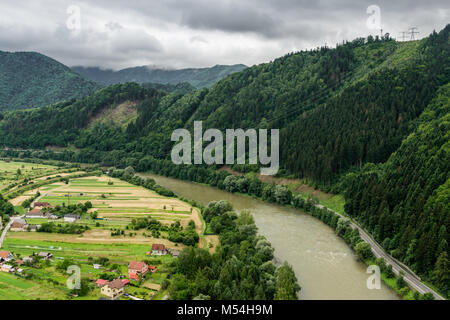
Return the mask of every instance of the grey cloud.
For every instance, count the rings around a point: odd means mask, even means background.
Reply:
[[[0,50],[19,51],[39,51],[69,65],[99,66],[117,69],[129,66],[148,64],[171,67],[202,67],[217,64],[244,63],[250,65],[267,61],[294,50],[307,49],[322,45],[326,42],[330,45],[380,31],[366,29],[365,22],[367,18],[366,8],[373,4],[380,6],[383,30],[395,36],[413,24],[419,27],[421,36],[425,36],[435,29],[441,29],[449,21],[450,7],[447,0],[420,1],[416,0],[333,0],[187,0],[122,0],[38,0],[32,1],[16,0],[0,2]],[[67,8],[71,4],[80,5],[82,12],[82,30],[77,36],[66,28]]]

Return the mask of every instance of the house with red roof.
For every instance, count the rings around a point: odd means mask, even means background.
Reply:
[[[110,281],[105,284],[101,289],[101,293],[113,299],[117,298],[122,295],[125,291],[124,290],[125,285],[121,279],[115,279],[117,280]]]
[[[97,287],[102,287],[108,283],[108,281],[107,280],[99,279],[95,282],[95,283]]]
[[[131,261],[128,266],[128,270],[129,278],[134,280],[139,281],[140,276],[144,276],[148,271],[149,269],[147,264],[143,262],[135,261]]]
[[[166,248],[164,244],[152,244],[152,254],[155,255],[163,255],[167,254],[167,252]]]
[[[39,207],[40,208],[49,207],[53,207],[49,204],[51,203],[45,202],[34,202],[33,207],[35,208]]]
[[[6,261],[10,261],[10,260],[14,259],[14,255],[11,252],[7,251],[0,251],[0,262]]]

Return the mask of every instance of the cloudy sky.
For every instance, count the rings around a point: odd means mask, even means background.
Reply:
[[[441,30],[450,20],[450,6],[448,0],[391,0],[387,1],[361,0],[207,0],[73,0],[0,0],[0,51],[37,51],[50,56],[69,66],[78,65],[117,69],[141,65],[150,65],[169,68],[204,67],[219,64],[233,64],[242,63],[250,65],[266,62],[289,52],[312,48],[326,44],[332,46],[344,40],[351,40],[355,37],[380,34],[376,27],[379,20],[383,30],[400,39],[400,32],[411,26],[418,26],[421,38],[434,30]],[[376,10],[367,8],[373,4],[380,8],[379,17]]]

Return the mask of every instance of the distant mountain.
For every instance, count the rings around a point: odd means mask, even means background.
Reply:
[[[146,83],[142,84],[143,87],[149,89],[154,89],[168,93],[183,94],[189,93],[190,92],[194,90],[196,90],[196,88],[189,83],[188,82],[184,82],[182,83],[172,84],[150,83]]]
[[[13,53],[0,51],[0,111],[22,109],[40,107],[64,100],[68,100],[85,96],[100,88],[98,84],[85,78],[74,72],[69,68],[53,59],[41,54],[34,52],[19,52]]]
[[[163,69],[158,69],[145,66],[123,69],[119,71],[105,70],[95,67],[73,67],[72,70],[84,76],[89,79],[105,85],[109,85],[128,82],[147,83],[176,84],[186,82],[197,88],[211,87],[212,85],[229,75],[247,68],[248,67],[240,63],[236,65],[218,65],[208,68],[192,68],[175,70]]]

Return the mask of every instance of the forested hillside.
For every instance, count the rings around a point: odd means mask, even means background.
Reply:
[[[235,65],[218,65],[208,68],[192,68],[175,70],[153,68],[145,66],[123,69],[118,71],[110,70],[103,70],[99,68],[87,67],[73,67],[72,70],[92,80],[105,85],[109,85],[128,82],[147,83],[176,84],[186,82],[197,88],[210,87],[214,84],[232,73],[241,71],[247,67],[241,64]]]
[[[450,83],[440,89],[438,95],[426,109],[415,123],[417,127],[385,164],[378,166],[367,164],[359,175],[350,177],[351,182],[346,193],[346,212],[357,219],[393,256],[402,260],[413,269],[433,281],[446,294],[450,293],[448,273],[449,259],[448,261],[450,220]]]
[[[40,157],[121,167],[134,166],[138,171],[152,170],[163,174],[210,184],[224,188],[226,173],[202,166],[175,166],[170,162],[171,134],[177,128],[192,129],[193,120],[204,120],[203,128],[280,128],[281,174],[305,179],[324,189],[346,193],[347,212],[367,227],[386,248],[444,291],[448,290],[448,278],[449,176],[448,84],[450,77],[449,27],[420,41],[396,42],[389,37],[361,39],[339,45],[336,49],[325,48],[289,54],[272,62],[252,67],[226,77],[210,89],[193,90],[187,93],[168,93],[130,83],[105,88],[88,97],[35,110],[3,113],[0,118],[0,145],[14,148],[37,149],[55,145],[66,149],[59,151],[6,151],[7,155]],[[133,103],[137,111],[130,121],[108,122],[95,120],[125,102]],[[253,189],[252,182],[244,188]]]
[[[99,85],[80,76],[64,65],[48,57],[38,53],[32,52],[19,52],[13,53],[0,51],[0,112],[6,110],[12,110],[42,107],[56,102],[78,98],[88,95],[101,87]]]

